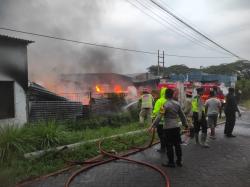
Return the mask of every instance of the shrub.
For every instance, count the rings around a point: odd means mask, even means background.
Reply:
[[[13,125],[7,125],[5,126],[0,126],[0,162],[4,162],[11,159],[12,157],[17,156],[23,153],[29,149],[31,149],[31,145],[26,145],[26,142],[29,142],[31,139],[31,137],[27,134],[24,133],[23,128],[19,128]]]
[[[54,147],[58,145],[63,142],[65,137],[65,133],[63,130],[61,125],[59,125],[54,121],[49,121],[47,122],[41,122],[30,127],[26,128],[26,133],[30,135],[33,139],[32,138],[32,143],[33,143],[36,149],[44,149]]]
[[[133,115],[134,111],[131,111],[127,112],[115,114],[102,116],[90,116],[90,118],[89,119],[85,119],[74,122],[68,122],[64,124],[66,126],[67,130],[75,131],[76,130],[83,130],[88,128],[91,129],[96,129],[102,127],[119,127],[125,124],[136,121],[138,117],[139,116],[134,114]]]

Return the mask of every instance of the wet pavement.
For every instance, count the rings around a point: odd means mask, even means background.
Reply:
[[[234,133],[237,137],[235,138],[230,138],[224,137],[223,130],[225,125],[219,125],[216,129],[217,140],[209,140],[210,148],[206,149],[194,144],[192,139],[187,145],[183,145],[183,156],[184,166],[181,168],[166,168],[161,166],[161,163],[167,161],[166,155],[155,152],[159,145],[158,145],[130,157],[134,159],[148,162],[162,168],[167,173],[170,178],[170,186],[173,187],[225,187],[250,187],[250,112],[246,112],[237,122]],[[159,187],[164,186],[164,179],[160,174],[149,168],[124,161],[118,160],[89,170],[81,174],[72,182],[70,186],[75,187],[137,187]],[[32,187],[62,187],[71,173],[64,173],[55,177],[51,177],[45,180],[39,181],[27,186]]]

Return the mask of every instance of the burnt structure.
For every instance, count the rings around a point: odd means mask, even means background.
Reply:
[[[84,90],[95,89],[96,84],[97,85],[107,85],[109,86],[109,90],[106,90],[106,91],[111,93],[115,91],[114,88],[116,85],[120,85],[122,90],[126,90],[128,86],[132,86],[133,84],[133,82],[131,78],[127,76],[119,74],[113,73],[87,73],[85,74],[67,74],[61,75],[61,82],[66,85],[68,84],[72,85],[73,84],[81,90]]]
[[[29,121],[32,122],[41,121],[56,120],[60,121],[65,120],[75,120],[78,118],[83,118],[84,113],[83,112],[83,107],[81,103],[79,102],[70,101],[67,99],[47,90],[47,89],[43,87],[38,84],[31,82],[29,85],[28,91],[29,105]]]
[[[0,35],[0,124],[22,124],[26,123],[28,119],[28,115],[27,111],[28,111],[27,99],[28,79],[27,48],[28,44],[32,43],[32,41],[25,40],[11,37],[3,35]]]

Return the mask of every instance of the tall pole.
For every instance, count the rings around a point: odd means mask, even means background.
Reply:
[[[164,54],[164,50],[163,53],[163,58],[162,56],[163,60],[163,78],[165,75],[165,66],[164,65],[165,61]]]
[[[159,49],[158,51],[158,61],[157,74],[159,77],[160,69],[160,55],[159,57],[160,53],[159,55]]]

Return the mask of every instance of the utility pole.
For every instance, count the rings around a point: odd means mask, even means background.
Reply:
[[[158,64],[157,75],[160,76],[160,68],[162,63],[162,70],[163,68],[162,75],[163,77],[165,74],[165,57],[164,59],[165,54],[164,56],[164,52],[163,50],[161,55],[159,49],[158,51]]]

